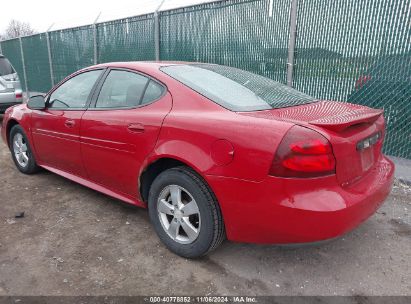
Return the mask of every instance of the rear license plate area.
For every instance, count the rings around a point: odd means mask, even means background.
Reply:
[[[380,131],[362,140],[357,143],[357,149],[360,153],[362,169],[363,171],[367,171],[373,166],[374,162],[375,153],[374,152],[374,147],[377,142],[378,142],[382,135]]]
[[[367,171],[371,168],[374,163],[374,151],[373,147],[369,147],[361,151],[361,161],[362,169],[363,171]]]

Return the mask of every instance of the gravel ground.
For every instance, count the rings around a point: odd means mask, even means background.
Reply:
[[[173,255],[162,245],[150,225],[147,211],[130,206],[46,171],[32,176],[21,175],[15,168],[5,144],[0,142],[0,295],[198,295],[411,295],[411,187],[397,181],[391,194],[380,210],[359,228],[339,239],[321,245],[298,247],[265,246],[227,242],[209,256],[199,260],[187,260]],[[25,211],[25,218],[15,218],[15,213]]]

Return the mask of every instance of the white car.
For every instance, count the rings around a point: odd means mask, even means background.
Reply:
[[[5,110],[9,107],[23,102],[23,94],[20,81],[17,73],[7,58],[0,54],[0,113],[4,113]]]

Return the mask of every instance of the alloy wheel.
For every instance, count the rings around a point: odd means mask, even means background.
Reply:
[[[168,185],[160,193],[157,203],[157,212],[162,226],[167,235],[175,241],[181,244],[189,244],[195,241],[199,235],[201,224],[201,218],[198,206],[194,198],[187,190],[180,186],[176,185]]]
[[[22,134],[20,133],[16,133],[13,139],[13,151],[16,159],[19,165],[23,168],[27,166],[29,162],[29,158],[27,144]]]

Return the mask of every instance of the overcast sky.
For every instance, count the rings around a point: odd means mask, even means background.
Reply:
[[[10,20],[14,19],[29,23],[33,28],[39,32],[44,32],[54,23],[53,29],[59,29],[87,24],[91,24],[101,11],[101,15],[98,21],[105,21],[152,12],[163,0],[67,0],[2,0],[0,7],[0,33],[4,32]],[[216,0],[165,0],[162,9],[166,9],[207,2],[212,2]]]

